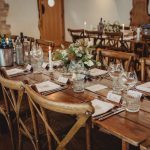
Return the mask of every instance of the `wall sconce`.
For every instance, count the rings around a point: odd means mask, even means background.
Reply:
[[[48,4],[51,8],[52,7],[55,5],[55,1],[53,0],[48,0]]]

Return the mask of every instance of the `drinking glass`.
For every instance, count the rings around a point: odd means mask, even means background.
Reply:
[[[81,74],[76,74],[76,76],[73,80],[73,91],[79,93],[80,92],[84,92],[84,76]]]
[[[117,64],[111,63],[108,68],[108,73],[112,79],[113,84],[112,85],[113,89],[113,93],[117,94],[121,94],[121,92],[123,89],[121,82],[121,77],[120,79],[122,72],[123,74],[124,70],[122,64],[120,63]]]
[[[127,91],[128,90],[135,86],[138,81],[137,76],[135,71],[130,71],[132,72],[124,72],[121,76],[121,80],[125,91],[126,90]]]
[[[140,109],[140,97],[135,95],[132,95],[127,93],[123,95],[123,101],[127,102],[125,104],[126,111],[131,112],[138,112]]]
[[[33,46],[32,53],[32,59],[33,57],[32,64],[34,73],[40,73],[42,68],[41,65],[42,67],[43,57],[43,51],[41,47],[39,46],[35,46],[34,48]]]

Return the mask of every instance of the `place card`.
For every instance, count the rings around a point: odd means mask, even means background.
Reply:
[[[42,68],[45,69],[46,69],[48,65],[48,63],[44,62],[43,61]]]
[[[127,95],[130,95],[134,97],[138,97],[141,98],[142,97],[142,93],[141,93],[137,91],[129,90],[127,93]]]
[[[107,99],[113,102],[120,103],[121,97],[121,95],[118,95],[114,93],[113,94],[111,90],[109,93],[108,91],[107,98]]]
[[[68,78],[66,78],[62,76],[61,75],[58,79],[58,82],[65,84],[68,82]]]
[[[90,91],[94,92],[102,90],[106,88],[108,88],[108,87],[101,84],[97,84],[84,88]]]
[[[27,70],[31,71],[32,67],[29,63],[26,67],[26,71]]]
[[[95,109],[94,115],[93,113],[92,115],[93,117],[101,114],[105,113],[113,108],[115,105],[110,103],[106,102],[103,101],[98,99],[93,99],[95,100],[91,101],[92,105]]]
[[[61,88],[61,86],[52,82],[48,81],[45,81],[37,84],[35,84],[38,91],[38,92],[42,92],[55,90]]]
[[[90,75],[94,77],[97,76],[103,75],[107,73],[108,71],[95,68],[94,68],[89,71]]]

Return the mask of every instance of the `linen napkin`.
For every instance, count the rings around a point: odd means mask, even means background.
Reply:
[[[94,77],[97,76],[99,76],[107,73],[107,71],[106,70],[96,69],[98,68],[94,68],[90,70],[90,75]]]
[[[108,87],[101,84],[96,84],[85,88],[86,89],[93,92],[99,91]]]
[[[113,108],[115,105],[107,102],[102,101],[98,99],[94,99],[92,102],[91,100],[92,104],[92,105],[95,109],[95,111],[93,115],[92,114],[93,117],[101,114],[105,113]]]
[[[146,83],[136,86],[136,89],[146,92],[150,93],[150,82],[146,82]]]
[[[45,81],[37,84],[35,84],[38,91],[38,92],[42,92],[55,90],[61,87],[61,86],[52,82],[48,81]]]
[[[6,72],[8,76],[11,76],[22,73],[25,71],[23,69],[15,68],[7,70],[6,71]]]

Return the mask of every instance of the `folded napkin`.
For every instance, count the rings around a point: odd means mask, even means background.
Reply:
[[[98,68],[94,68],[90,70],[90,75],[94,77],[97,76],[102,75],[107,73],[107,71],[106,70],[96,69]]]
[[[11,76],[16,74],[23,73],[25,71],[23,69],[15,68],[7,70],[6,71],[7,75]]]
[[[136,89],[146,92],[150,93],[150,82],[149,82],[136,86]]]
[[[101,84],[96,84],[85,88],[86,89],[93,92],[99,91],[108,87]]]
[[[92,102],[91,100],[92,104],[92,105],[95,109],[95,111],[93,115],[92,114],[93,117],[101,114],[105,113],[114,107],[116,105],[106,102],[102,101],[98,99],[94,99]]]
[[[38,91],[38,92],[42,92],[55,90],[61,87],[61,86],[52,82],[48,81],[45,81],[37,84],[35,84]]]

